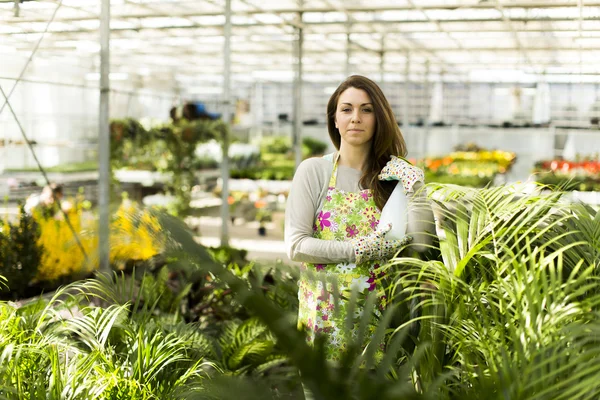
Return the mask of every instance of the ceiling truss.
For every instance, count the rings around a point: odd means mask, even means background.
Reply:
[[[369,74],[383,73],[402,76],[406,59],[410,53],[410,72],[418,75],[428,71],[432,74],[446,74],[468,78],[475,70],[515,70],[541,74],[565,74],[600,75],[600,1],[584,0],[561,1],[505,0],[305,0],[300,8],[295,0],[233,0],[232,33],[232,70],[235,76],[257,76],[257,70],[267,75],[269,71],[287,76],[293,71],[293,43],[301,26],[304,36],[304,66],[308,80],[314,74],[343,74],[346,67],[346,46],[351,44],[350,63],[357,72]],[[152,76],[198,75],[217,76],[223,71],[223,0],[113,0],[111,14],[111,44],[112,70],[135,75]],[[60,59],[77,58],[98,59],[98,33],[100,0],[63,0],[62,5],[39,49],[38,57]],[[13,0],[0,0],[0,57],[26,56],[38,39],[59,0],[39,0],[17,3]],[[85,65],[97,66],[97,60]]]

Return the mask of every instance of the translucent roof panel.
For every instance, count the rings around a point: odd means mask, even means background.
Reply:
[[[232,0],[231,67],[235,77],[247,76],[261,79],[294,77],[295,67],[294,44],[300,27],[304,34],[303,63],[307,78],[344,73],[349,68],[354,71],[372,74],[383,72],[402,75],[408,58],[411,73],[422,74],[429,69],[433,74],[442,71],[459,76],[470,76],[471,71],[490,71],[517,70],[543,72],[558,68],[566,74],[593,74],[600,69],[600,0],[546,0],[501,0],[495,1],[455,0]],[[111,67],[113,71],[160,79],[176,76],[218,75],[223,73],[224,49],[225,0],[111,0]],[[0,0],[0,58],[16,54],[27,57],[48,26],[36,57],[72,59],[89,68],[89,73],[97,73],[99,62],[99,26],[100,0],[59,0],[35,0],[22,3],[16,8],[13,0]]]

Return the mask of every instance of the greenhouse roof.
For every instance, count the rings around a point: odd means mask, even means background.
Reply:
[[[345,76],[347,71],[379,76],[383,67],[386,79],[399,80],[404,78],[407,56],[410,61],[410,72],[414,79],[421,79],[428,70],[431,77],[443,75],[448,79],[479,81],[536,81],[542,74],[551,79],[577,80],[596,79],[600,72],[600,1],[475,0],[232,0],[231,68],[234,80],[293,80],[295,66],[294,45],[299,27],[303,30],[304,44],[303,68],[305,80],[321,80]],[[215,81],[222,79],[224,58],[224,0],[111,0],[111,71],[122,76],[142,76],[160,79],[203,79]],[[88,59],[91,73],[98,72],[100,0],[0,0],[0,57],[28,56],[46,29],[49,31],[41,42],[36,58]],[[349,53],[350,66],[345,65]]]

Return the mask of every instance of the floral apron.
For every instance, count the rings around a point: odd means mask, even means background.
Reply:
[[[299,283],[299,306],[298,327],[306,327],[308,343],[313,343],[317,334],[325,334],[328,340],[327,355],[328,360],[338,361],[348,342],[355,339],[363,309],[364,300],[370,292],[377,291],[378,303],[373,317],[374,321],[380,316],[385,304],[385,298],[380,282],[384,272],[378,268],[384,261],[370,261],[358,265],[347,262],[335,264],[303,264],[301,277]],[[374,201],[371,191],[367,189],[359,192],[346,192],[335,188],[337,175],[338,159],[336,156],[325,202],[313,226],[313,237],[318,239],[344,241],[350,240],[356,236],[364,236],[375,230],[379,222],[380,212]],[[359,301],[354,310],[354,328],[349,332],[346,327],[347,312],[346,307],[352,291],[357,289],[359,293]],[[368,329],[366,341],[370,338],[376,327],[373,320]],[[336,308],[333,294],[335,290],[341,295]],[[320,273],[322,277],[315,277]]]

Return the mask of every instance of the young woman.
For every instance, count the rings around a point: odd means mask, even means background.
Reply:
[[[418,201],[417,197],[425,196],[417,190],[423,183],[423,172],[397,156],[406,157],[406,146],[390,106],[381,89],[370,79],[355,74],[343,82],[332,95],[327,106],[327,120],[329,135],[338,152],[322,157],[307,159],[300,164],[294,177],[286,209],[285,224],[285,240],[290,260],[302,262],[304,270],[322,274],[336,281],[339,293],[348,293],[354,289],[365,295],[373,291],[380,292],[379,281],[382,273],[378,269],[410,242],[417,251],[425,250],[434,230],[433,215],[426,201]],[[334,286],[303,272],[299,285],[299,325],[306,328],[311,343],[319,332],[328,336],[327,356],[331,360],[338,360],[343,349],[353,333],[345,330],[345,301],[338,302],[338,309],[334,310]],[[385,235],[391,226],[379,226],[380,213],[397,183],[403,185],[408,198],[407,237],[401,240],[386,240]],[[401,182],[389,181],[381,174],[383,168],[388,176],[391,170]],[[380,308],[385,306],[381,295]]]

